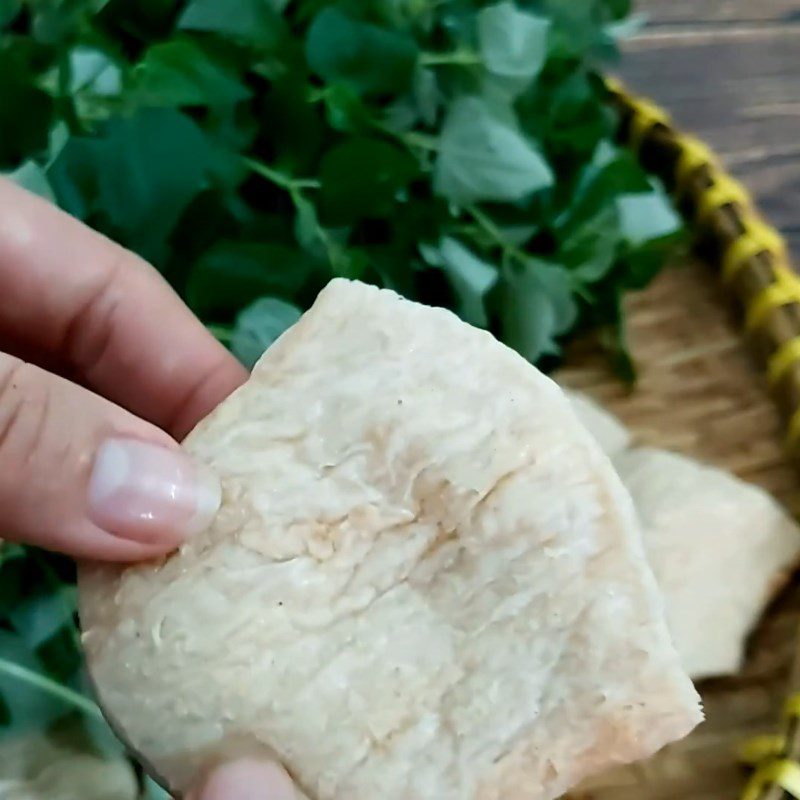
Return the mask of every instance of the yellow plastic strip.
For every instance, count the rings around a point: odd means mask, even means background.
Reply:
[[[633,111],[629,141],[629,146],[634,152],[638,152],[642,142],[650,130],[657,124],[669,125],[671,121],[669,116],[665,111],[648,100],[641,98],[630,98]]]
[[[603,80],[608,91],[614,94],[622,95],[626,93],[624,84],[618,78],[611,76],[606,76]]]
[[[680,140],[681,152],[676,167],[676,185],[677,189],[683,189],[690,175],[696,170],[705,165],[716,167],[718,162],[716,156],[705,143],[693,137],[683,136]]]
[[[791,718],[792,717],[800,717],[800,692],[795,692],[788,697],[784,703],[783,710],[784,716]]]
[[[704,191],[698,199],[697,216],[700,221],[705,221],[710,214],[730,203],[735,203],[748,208],[750,204],[748,192],[740,183],[724,173],[720,173],[715,176],[713,185]]]
[[[743,743],[738,750],[738,760],[743,763],[749,766],[756,766],[767,759],[772,759],[781,755],[783,751],[785,740],[783,736],[776,734],[766,734],[764,735],[756,736]]]
[[[746,330],[751,331],[758,327],[769,312],[776,308],[793,303],[800,303],[800,294],[796,283],[783,280],[779,280],[762,289],[748,304],[745,319]]]
[[[779,381],[782,377],[795,363],[800,362],[800,335],[784,342],[769,358],[767,364],[767,376],[769,384],[773,385]]]
[[[793,797],[800,799],[800,765],[794,762],[782,759],[769,762],[757,770],[748,783],[742,796],[742,800],[758,800],[763,789],[772,784],[776,784]]]
[[[789,285],[794,286],[798,297],[798,302],[800,302],[800,278],[785,261],[778,261],[773,264],[773,271],[777,280]]]
[[[722,260],[722,276],[724,281],[730,281],[740,268],[746,264],[748,260],[761,253],[766,251],[782,257],[785,253],[785,246],[783,240],[778,231],[758,218],[752,218],[745,222],[745,232],[730,245],[724,254]]]

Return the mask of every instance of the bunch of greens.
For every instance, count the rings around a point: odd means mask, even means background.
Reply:
[[[632,27],[627,0],[216,0],[0,0],[0,170],[153,262],[200,317],[245,363],[251,363],[335,275],[386,285],[419,301],[451,307],[467,321],[490,330],[533,362],[549,367],[559,353],[559,339],[579,327],[600,326],[612,333],[621,329],[620,297],[629,288],[643,286],[657,271],[680,226],[662,191],[613,140],[615,120],[594,65],[616,53],[616,40]],[[0,569],[0,725],[15,726],[22,719],[51,722],[64,698],[31,696],[19,705],[22,681],[12,665],[80,691],[70,570],[49,558],[9,548]],[[610,335],[619,365],[626,366],[623,337]]]

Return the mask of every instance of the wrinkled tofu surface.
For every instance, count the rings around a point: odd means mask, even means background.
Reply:
[[[800,528],[771,495],[724,472],[671,452],[641,447],[618,456],[615,462],[620,475],[632,495],[639,515],[645,548],[665,600],[667,620],[671,635],[687,672],[695,679],[734,673],[742,666],[746,638],[771,598],[783,586],[800,559]]]
[[[233,742],[267,748],[282,760],[311,800],[550,800],[592,772],[647,755],[691,730],[701,718],[696,695],[670,642],[653,576],[645,562],[630,498],[595,441],[582,429],[560,388],[516,354],[445,310],[424,307],[363,284],[336,280],[323,291],[312,309],[265,353],[249,381],[197,427],[184,445],[221,475],[225,497],[214,526],[161,563],[128,567],[85,566],[80,573],[81,613],[90,667],[99,695],[115,724],[175,790],[185,787],[195,772]]]

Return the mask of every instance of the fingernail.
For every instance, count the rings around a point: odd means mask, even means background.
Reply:
[[[89,514],[94,524],[117,536],[138,541],[151,542],[163,540],[172,546],[207,528],[215,516],[221,502],[221,487],[218,479],[208,467],[193,460],[184,452],[130,439],[108,439],[98,449],[90,478],[88,494]]]
[[[299,800],[288,774],[278,764],[248,759],[243,759],[222,765],[213,771],[197,794],[189,794],[190,800]]]

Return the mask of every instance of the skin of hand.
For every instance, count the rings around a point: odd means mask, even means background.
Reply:
[[[220,505],[220,483],[207,467],[190,459],[177,444],[196,423],[248,377],[244,369],[204,328],[151,265],[39,198],[0,177],[0,503],[5,538],[91,560],[134,561],[164,554],[208,526]],[[299,797],[284,770],[270,761],[246,758],[226,762],[201,778],[187,796],[191,800],[294,800]]]

